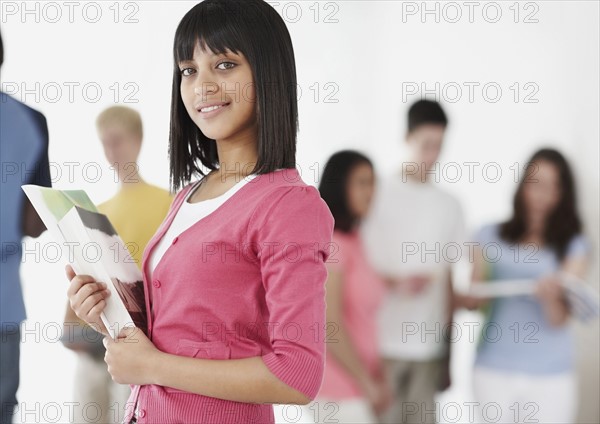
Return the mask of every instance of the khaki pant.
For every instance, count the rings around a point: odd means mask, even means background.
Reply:
[[[107,365],[103,360],[95,359],[89,354],[78,354],[78,359],[75,382],[75,394],[74,399],[75,405],[73,411],[74,423],[121,423],[124,417],[124,409],[131,391],[130,385],[122,385],[114,382],[107,369]]]
[[[444,361],[440,359],[428,361],[410,361],[386,358],[384,361],[385,371],[394,393],[394,399],[392,404],[380,417],[381,422],[387,424],[434,424],[436,420],[435,396],[443,367]]]

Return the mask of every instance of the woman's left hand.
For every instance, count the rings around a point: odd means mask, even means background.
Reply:
[[[564,301],[564,290],[560,283],[560,281],[557,276],[553,275],[547,275],[538,280],[536,287],[536,295],[542,302],[552,304],[558,303]]]
[[[549,275],[541,278],[538,282],[536,288],[536,296],[541,300],[546,317],[551,324],[555,326],[562,326],[567,322],[569,315],[569,306],[565,295],[565,291],[556,275]]]
[[[132,384],[136,385],[153,384],[153,371],[156,367],[157,360],[161,352],[157,349],[140,328],[132,327],[125,327],[119,334],[118,339],[114,340],[109,337],[104,338],[104,344],[106,351],[104,359],[108,366],[108,371],[111,375],[113,380],[120,384]]]

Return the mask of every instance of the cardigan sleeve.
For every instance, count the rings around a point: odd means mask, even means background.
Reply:
[[[326,319],[325,286],[327,276],[326,261],[330,254],[334,222],[331,212],[315,186],[280,186],[270,198],[255,210],[249,224],[248,233],[250,241],[256,246],[269,316],[268,329],[272,350],[262,355],[262,359],[271,372],[285,383],[314,400],[322,384],[325,361],[325,341]]]

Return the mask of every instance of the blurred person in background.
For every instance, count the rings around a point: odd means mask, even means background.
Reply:
[[[335,220],[335,226],[333,234],[332,254],[327,263],[328,277],[326,285],[327,325],[326,363],[323,384],[315,401],[304,408],[312,422],[376,423],[378,413],[387,407],[391,399],[391,390],[386,380],[378,349],[376,321],[375,317],[385,294],[385,284],[367,261],[358,229],[369,208],[373,194],[375,179],[372,162],[359,152],[347,150],[335,153],[326,164],[319,189],[322,197],[329,207]]]
[[[100,212],[106,215],[125,244],[136,263],[140,268],[142,255],[146,245],[166,216],[172,201],[172,196],[168,191],[148,183],[139,176],[137,160],[142,146],[143,132],[142,121],[138,112],[126,106],[114,106],[106,109],[97,117],[96,124],[98,134],[103,146],[106,158],[118,176],[119,190],[113,197],[97,207]],[[105,348],[102,342],[103,336],[77,317],[68,303],[64,326],[71,326],[73,330],[62,332],[69,337],[62,338],[65,346],[79,353],[75,383],[75,392],[74,423],[96,422],[109,423],[120,423],[124,416],[124,408],[131,391],[130,386],[115,383],[108,372],[104,358]],[[95,407],[89,406],[95,402]]]
[[[473,373],[474,392],[479,408],[479,419],[488,422],[531,422],[568,424],[575,422],[577,409],[577,387],[575,365],[575,342],[568,304],[556,273],[563,271],[585,279],[591,245],[582,233],[582,225],[577,211],[575,184],[569,165],[561,153],[552,149],[541,149],[534,154],[528,163],[513,200],[513,214],[507,221],[483,226],[475,235],[473,281],[527,279],[536,280],[536,294],[496,298],[488,302],[474,299],[471,308],[486,306],[488,332],[480,338]],[[495,245],[488,253],[485,245]],[[499,409],[486,406],[496,403]]]
[[[19,385],[21,323],[27,318],[19,273],[22,256],[22,242],[24,235],[37,238],[46,228],[22,189],[20,185],[29,184],[51,187],[50,168],[48,156],[48,127],[44,115],[5,93],[0,91],[0,160],[2,164],[2,179],[0,191],[0,214],[1,218],[0,237],[1,246],[0,299],[0,405],[1,411],[0,424],[11,423],[16,412],[17,400],[16,396]],[[0,35],[0,69],[3,63],[4,52],[1,34]]]
[[[435,393],[449,386],[449,370],[450,352],[447,334],[454,307],[454,293],[452,287],[451,264],[444,253],[448,247],[459,256],[464,239],[464,221],[462,209],[458,201],[431,181],[438,168],[438,161],[448,121],[446,114],[437,102],[420,99],[409,108],[406,140],[411,156],[396,174],[381,181],[377,188],[372,207],[364,222],[363,233],[369,259],[387,283],[389,290],[378,316],[379,346],[386,365],[386,373],[394,391],[394,402],[380,417],[384,423],[432,423],[436,422]]]

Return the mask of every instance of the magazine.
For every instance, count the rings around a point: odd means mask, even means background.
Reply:
[[[600,316],[600,297],[597,291],[589,284],[585,281],[571,274],[564,272],[559,272],[558,276],[561,285],[564,289],[567,300],[574,316],[578,319],[585,322]],[[536,280],[532,279],[513,279],[509,280],[496,280],[485,282],[473,282],[469,290],[468,294],[475,297],[488,298],[493,298],[526,295],[533,295],[535,292]]]
[[[119,331],[125,327],[135,326],[147,333],[146,318],[146,308],[142,274],[123,241],[117,233],[107,217],[99,212],[94,204],[83,190],[60,190],[34,185],[22,185],[23,189],[54,240],[62,246],[64,256],[71,265],[76,274],[84,274],[92,276],[95,280],[106,283],[111,295],[106,300],[106,306],[101,315],[101,319],[113,339],[117,338]]]
[[[533,295],[535,291],[535,280],[529,279],[513,279],[509,280],[496,280],[480,282],[472,282],[468,294],[475,297],[487,298],[516,296],[523,295]]]

